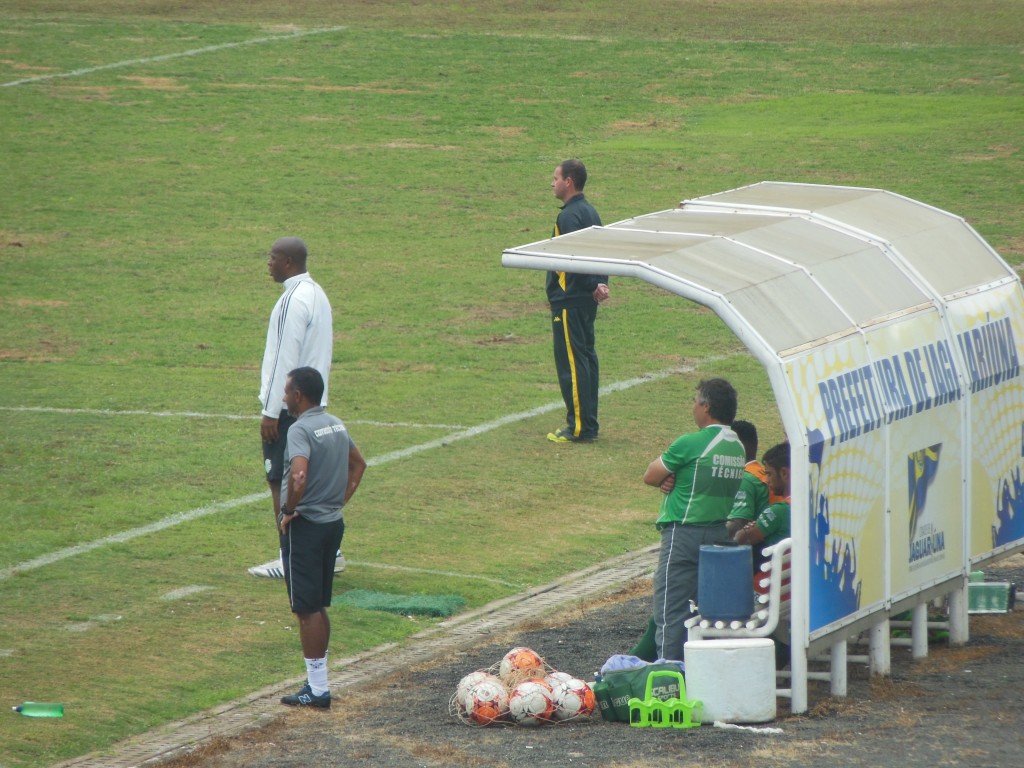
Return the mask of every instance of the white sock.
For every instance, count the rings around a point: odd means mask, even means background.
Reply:
[[[307,670],[307,680],[313,694],[319,696],[329,692],[327,663],[326,662],[326,657],[314,659],[304,658]]]

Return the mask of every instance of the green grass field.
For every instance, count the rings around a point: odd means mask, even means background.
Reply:
[[[50,765],[303,673],[297,635],[281,583],[249,577],[245,568],[271,558],[276,547],[259,454],[257,392],[267,318],[280,289],[266,273],[265,252],[279,235],[298,234],[310,244],[310,271],[333,299],[336,332],[331,409],[345,420],[371,466],[347,514],[346,555],[352,563],[336,587],[420,595],[459,594],[471,608],[655,541],[656,493],[639,482],[645,466],[677,435],[691,428],[689,401],[697,378],[727,375],[740,389],[740,415],[760,424],[764,448],[782,436],[765,374],[712,313],[640,282],[618,281],[597,322],[603,384],[635,383],[602,399],[602,441],[592,446],[552,446],[543,437],[561,421],[541,273],[501,269],[501,249],[547,238],[558,209],[548,184],[557,161],[578,155],[592,172],[586,191],[607,223],[675,206],[678,201],[767,179],[886,188],[962,215],[1015,267],[1023,258],[1024,23],[1017,0],[789,0],[638,0],[625,15],[618,1],[406,4],[201,0],[181,8],[154,0],[0,0],[0,260],[6,276],[0,295],[0,411],[5,425],[0,470],[0,705],[60,700],[68,713],[58,722],[0,717],[0,768]],[[332,658],[403,638],[434,620],[340,606],[333,611]]]

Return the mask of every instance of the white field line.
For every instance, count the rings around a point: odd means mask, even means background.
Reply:
[[[72,415],[134,416],[206,419],[247,420],[257,420],[262,418],[258,415],[216,414],[199,412],[177,411],[116,410],[108,409],[71,408],[35,406],[16,407],[12,406],[0,406],[0,411],[24,413],[54,413]],[[385,422],[369,420],[354,420],[344,419],[346,424],[374,426],[393,428],[412,428],[454,430],[466,429],[464,425],[436,424],[428,424],[409,422]]]
[[[160,596],[160,600],[171,601],[175,601],[213,589],[213,587],[206,585],[193,585],[173,590]]]
[[[46,555],[0,570],[0,582],[16,574],[45,566],[116,543],[121,543],[180,524],[269,498],[269,490],[233,499],[219,502],[169,516],[159,521],[71,547],[55,551]],[[564,408],[564,402],[558,401],[526,411],[510,414],[495,420],[453,433],[445,437],[368,459],[367,463],[369,467],[377,466],[489,432],[509,424],[529,419],[539,415]],[[692,366],[669,369],[610,384],[600,388],[600,394],[608,394],[663,379],[675,374],[693,371]],[[462,578],[473,578],[463,574]]]
[[[421,452],[444,446],[461,440],[480,435],[506,425],[524,420],[553,411],[566,408],[562,401],[557,401],[526,411],[510,414],[499,419],[456,432],[428,442],[402,449],[368,460],[368,465],[381,464],[411,456]],[[600,388],[599,393],[604,394],[629,389],[638,385],[653,382],[675,374],[689,371],[692,368],[674,368],[663,371],[645,375],[636,378],[610,384]]]
[[[306,36],[328,34],[345,30],[344,26],[298,31],[287,34],[258,38],[215,45],[185,51],[123,61],[65,72],[30,77],[4,83],[0,83],[0,87],[8,87],[31,83],[64,78],[76,77],[100,71],[148,64],[204,54],[222,50],[287,40]]]
[[[463,425],[454,425],[406,422],[385,422],[370,420],[352,420],[346,419],[343,421],[347,424],[374,426],[392,428],[415,428],[432,429],[459,430],[467,428]]]
[[[176,525],[247,504],[262,500],[269,496],[269,490],[226,501],[219,502],[185,512],[175,514],[148,525],[124,531],[105,537],[71,547],[61,549],[0,571],[0,580],[5,580],[15,574],[49,565],[71,557],[79,555],[117,543],[123,543],[148,534],[158,532]]]

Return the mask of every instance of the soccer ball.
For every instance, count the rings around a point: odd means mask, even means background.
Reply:
[[[513,690],[508,703],[510,717],[516,724],[531,726],[539,725],[550,720],[554,712],[555,707],[550,688],[543,681],[534,679],[521,682]]]
[[[503,718],[508,713],[509,697],[505,688],[499,681],[483,680],[470,688],[465,698],[465,704],[466,714],[470,720],[481,725],[488,725]]]
[[[476,671],[470,673],[462,678],[459,682],[456,689],[455,702],[460,713],[466,713],[470,707],[469,693],[474,686],[485,681],[490,681],[502,686],[501,682],[496,676],[485,671]]]
[[[554,671],[547,675],[544,680],[552,689],[554,691],[559,683],[563,682],[567,682],[574,679],[570,674],[558,671]]]
[[[596,697],[591,687],[583,680],[571,678],[567,681],[563,681],[556,684],[553,689],[553,695],[554,707],[553,716],[555,720],[562,721],[577,717],[588,717],[593,714],[596,708]]]
[[[517,647],[510,650],[502,659],[499,664],[499,677],[511,686],[524,679],[541,678],[545,676],[544,662],[538,654],[530,648],[522,647]]]

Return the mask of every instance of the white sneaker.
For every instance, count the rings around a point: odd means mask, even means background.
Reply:
[[[260,577],[279,579],[284,579],[284,574],[283,565],[281,559],[277,558],[264,564],[252,567],[248,569],[248,573],[255,576]]]
[[[284,579],[283,565],[281,559],[275,559],[264,564],[247,569],[249,574],[260,577],[279,579]],[[339,549],[336,558],[336,562],[334,570],[335,575],[344,572],[346,565],[346,560]]]

